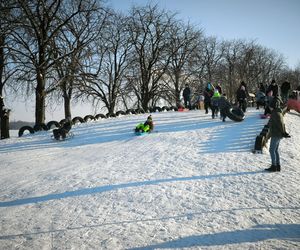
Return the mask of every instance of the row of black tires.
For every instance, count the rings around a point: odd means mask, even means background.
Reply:
[[[159,106],[151,108],[148,110],[144,110],[140,108],[138,109],[129,109],[125,111],[117,111],[116,113],[98,114],[94,116],[92,115],[87,115],[83,118],[79,116],[73,118],[72,121],[73,125],[77,123],[83,123],[94,120],[104,119],[112,117],[116,117],[121,115],[136,114],[140,114],[156,112],[171,111],[178,111],[178,108],[174,106],[168,107],[167,106],[161,107],[157,107]],[[38,131],[47,131],[53,128],[53,127],[57,128],[61,128],[67,121],[66,119],[62,119],[60,122],[54,121],[49,121],[46,125],[45,123],[39,124],[34,125],[33,127],[29,126],[24,126],[19,129],[18,136],[21,137],[24,133],[26,131],[30,131],[28,132],[32,134]]]

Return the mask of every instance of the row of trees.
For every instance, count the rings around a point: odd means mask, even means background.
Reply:
[[[201,29],[177,19],[176,15],[160,8],[156,5],[148,5],[144,7],[133,7],[127,16],[106,7],[101,0],[7,0],[0,3],[0,91],[0,95],[4,97],[4,90],[13,92],[18,96],[26,96],[35,95],[35,124],[45,123],[45,107],[53,102],[64,102],[65,118],[71,117],[71,100],[91,100],[96,105],[106,108],[109,113],[113,113],[118,108],[147,108],[163,102],[170,105],[179,105],[183,87],[187,82],[195,92],[200,93],[207,82],[220,83],[230,99],[234,98],[236,88],[242,80],[248,83],[249,90],[254,92],[259,82],[269,83],[273,77],[279,81],[287,80],[295,85],[300,82],[300,66],[294,70],[287,68],[284,57],[271,49],[262,46],[253,41],[238,40],[222,41],[215,37],[207,37]],[[1,107],[4,106],[5,99],[1,99]]]

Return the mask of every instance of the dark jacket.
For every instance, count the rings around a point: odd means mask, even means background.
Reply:
[[[185,89],[183,91],[183,95],[184,99],[190,100],[188,99],[190,99],[191,91],[189,87],[185,87]]]
[[[281,92],[284,93],[288,93],[291,87],[291,86],[289,82],[285,81],[281,86]]]
[[[239,88],[236,93],[236,96],[237,100],[245,100],[247,98],[247,94],[245,90],[243,90],[240,88]]]
[[[267,92],[266,90],[267,94],[267,96],[269,92],[272,91],[272,96],[277,96],[278,94],[278,85],[276,84],[270,84],[268,87]]]
[[[203,93],[204,97],[204,101],[205,103],[209,103],[211,102],[211,98],[213,95],[213,90],[210,89],[206,87]]]
[[[272,112],[271,111],[271,116],[269,121],[270,135],[272,137],[274,137],[283,138],[283,137],[286,132],[284,123],[283,118],[282,110],[279,108],[274,108]]]
[[[220,110],[223,110],[230,109],[232,106],[228,100],[227,100],[225,96],[221,96],[218,101],[219,102],[219,106]]]

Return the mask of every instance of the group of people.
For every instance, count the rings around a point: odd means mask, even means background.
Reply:
[[[264,170],[271,172],[277,172],[281,171],[281,165],[279,153],[279,145],[282,138],[287,138],[291,136],[286,131],[284,122],[282,109],[283,105],[287,100],[291,86],[288,82],[284,82],[281,86],[281,96],[279,93],[279,88],[274,79],[267,88],[261,83],[256,94],[257,110],[261,106],[265,107],[265,112],[270,113],[269,128],[270,142],[269,151],[271,159],[271,166]],[[222,88],[219,84],[215,88],[211,83],[207,83],[203,93],[205,113],[208,114],[210,108],[212,112],[212,118],[215,118],[219,111],[222,121],[225,121],[227,112],[232,106],[230,102],[226,99],[226,94],[222,92]],[[244,112],[246,112],[247,106],[247,98],[249,95],[246,83],[242,81],[236,92],[236,96],[237,106]],[[151,114],[144,123],[140,123],[135,129],[136,132],[151,132],[154,127]],[[185,85],[185,88],[183,92],[184,103],[185,107],[191,108],[191,91],[188,85]]]
[[[205,113],[208,114],[210,108],[212,112],[212,118],[214,119],[218,114],[220,111],[220,117],[224,123],[227,116],[228,115],[226,115],[228,111],[232,106],[231,104],[227,99],[226,93],[223,93],[221,87],[218,83],[215,88],[209,81],[206,86],[203,93],[204,97],[204,105]],[[247,107],[246,102],[247,95],[246,88],[246,83],[242,82],[236,93],[236,96],[239,109],[240,107],[245,113]]]
[[[269,106],[273,99],[273,98],[277,98],[280,97],[282,102],[281,101],[281,105],[286,104],[288,100],[291,89],[291,85],[288,81],[284,81],[281,85],[279,88],[279,86],[276,82],[274,78],[270,84],[266,86],[262,83],[259,84],[256,94],[256,103],[257,109],[259,109],[261,105],[265,110],[264,115],[266,116],[271,114],[271,110],[270,110]]]

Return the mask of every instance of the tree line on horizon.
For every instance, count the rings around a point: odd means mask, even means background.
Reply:
[[[241,81],[247,82],[249,92],[255,92],[259,83],[267,84],[274,78],[278,83],[288,80],[294,88],[300,81],[300,63],[295,70],[287,66],[284,56],[270,48],[262,46],[255,41],[239,39],[231,40],[221,40],[216,37],[206,36],[202,28],[182,21],[173,13],[158,7],[158,5],[133,6],[127,14],[120,13],[106,6],[103,0],[8,0],[0,2],[0,93],[1,121],[3,121],[5,102],[4,93],[22,98],[35,95],[35,124],[45,123],[45,106],[55,102],[64,104],[65,118],[72,118],[71,102],[91,100],[94,106],[108,109],[107,113],[114,113],[118,107],[147,109],[163,102],[175,106],[180,105],[182,88],[188,83],[194,93],[201,93],[208,81],[222,86],[230,100],[234,100],[236,90]]]

